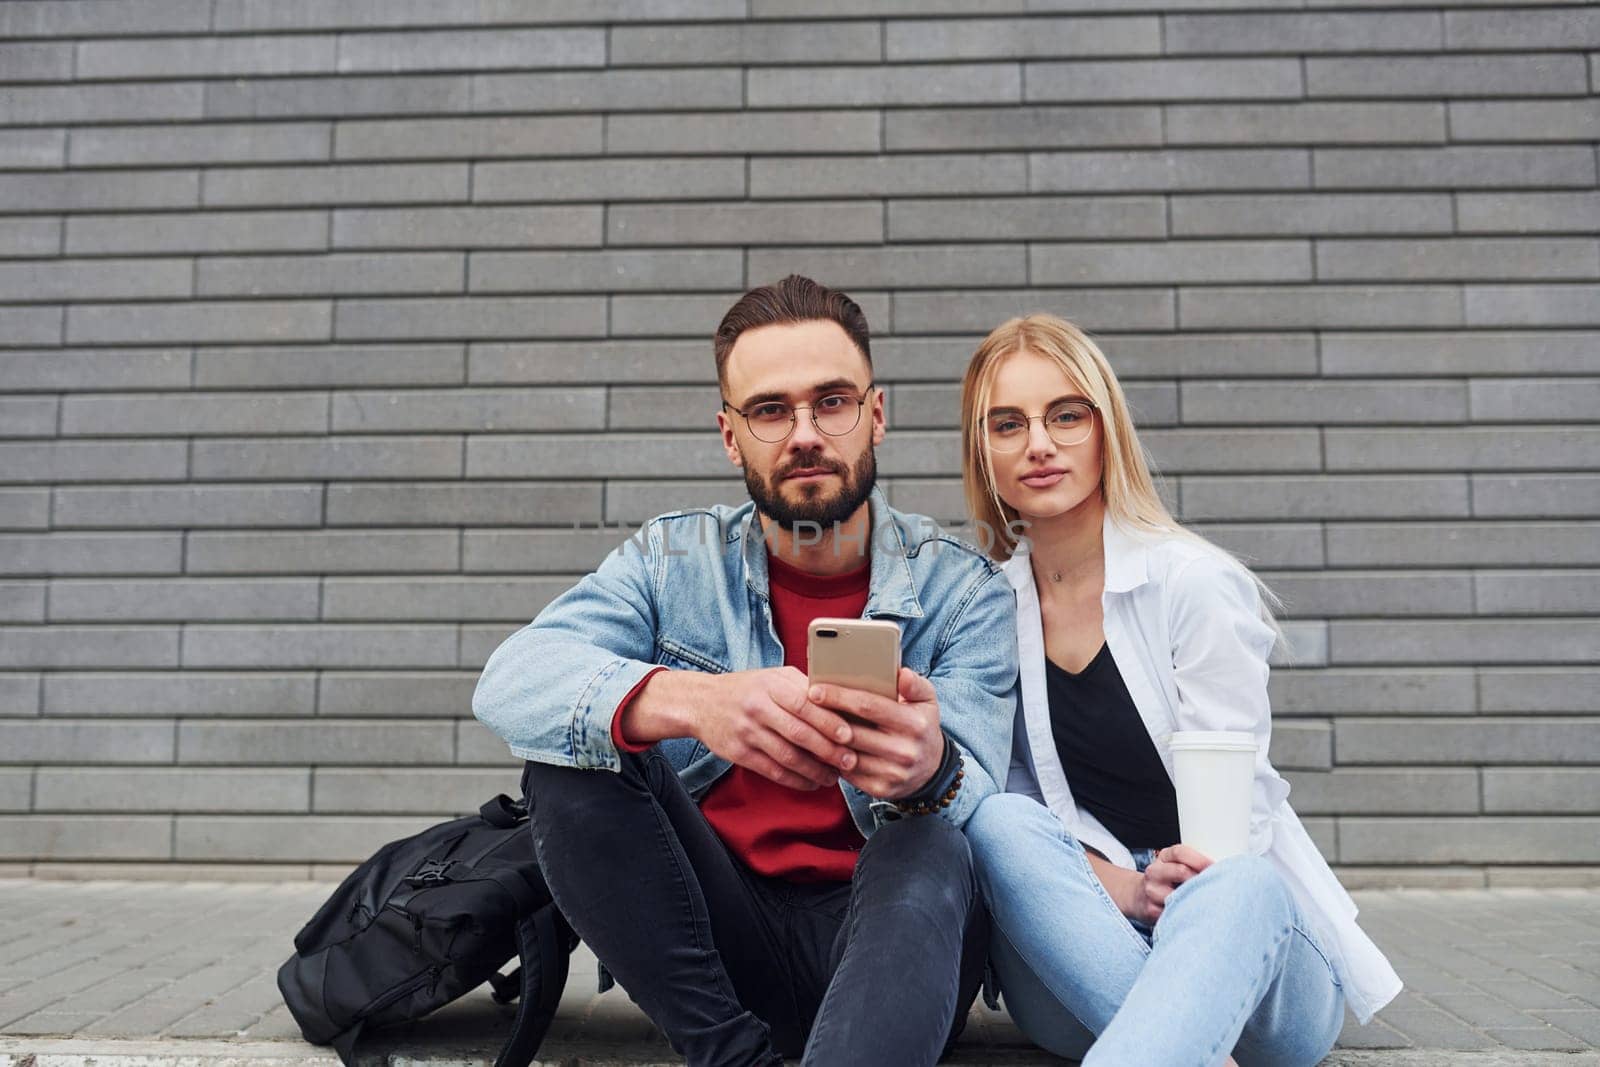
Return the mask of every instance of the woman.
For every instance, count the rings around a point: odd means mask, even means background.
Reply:
[[[1011,1016],[1034,1042],[1053,1052],[1095,1064],[1218,1064],[1232,1052],[1242,1064],[1316,1064],[1334,1044],[1347,1003],[1363,1023],[1400,990],[1398,976],[1354,921],[1356,910],[1285,800],[1290,789],[1269,762],[1268,656],[1280,633],[1262,606],[1264,589],[1238,561],[1175,522],[1157,496],[1120,387],[1097,346],[1073,325],[1051,315],[1005,322],[982,343],[967,369],[962,396],[964,486],[970,507],[1017,591],[1022,693],[1008,792],[987,798],[966,826],[995,925],[991,960]],[[1215,861],[1179,841],[1169,737],[1176,730],[1249,731],[1257,741],[1248,854]]]

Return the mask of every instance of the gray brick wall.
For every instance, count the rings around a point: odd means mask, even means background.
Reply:
[[[736,293],[795,269],[852,290],[869,312],[893,431],[879,458],[894,503],[956,521],[956,384],[975,341],[1005,316],[1048,308],[1094,330],[1122,374],[1178,514],[1252,561],[1285,594],[1291,650],[1274,672],[1275,754],[1318,840],[1353,883],[1600,875],[1600,188],[1600,16],[1593,5],[1507,0],[1117,3],[1100,0],[682,0],[445,4],[408,0],[12,0],[0,5],[0,872],[322,874],[517,780],[503,747],[470,717],[469,694],[486,655],[646,517],[682,502],[743,499],[712,432],[711,327]]]

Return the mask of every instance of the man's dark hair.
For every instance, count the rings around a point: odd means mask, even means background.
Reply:
[[[725,382],[725,369],[728,358],[739,336],[747,330],[775,324],[792,324],[820,320],[835,322],[842,328],[864,357],[870,370],[871,362],[868,322],[860,306],[843,292],[826,287],[807,277],[791,274],[775,284],[750,289],[726,313],[714,334],[714,353],[719,384]]]

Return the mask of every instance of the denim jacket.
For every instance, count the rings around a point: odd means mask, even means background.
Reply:
[[[487,662],[472,699],[474,715],[508,743],[513,754],[536,762],[615,771],[620,764],[610,729],[618,704],[655,665],[717,673],[783,666],[786,657],[772,622],[766,547],[753,503],[676,511],[652,519],[589,574],[498,647]],[[924,516],[897,512],[875,488],[870,497],[870,585],[863,617],[894,620],[901,628],[901,663],[929,679],[937,694],[942,726],[962,751],[965,775],[956,799],[939,814],[960,827],[984,797],[997,791],[1007,772],[1019,689],[1015,594],[999,566]],[[691,794],[698,797],[732,766],[690,737],[660,743]],[[838,785],[863,836],[898,816],[892,804],[874,799],[841,779]],[[841,551],[866,550],[845,541]]]

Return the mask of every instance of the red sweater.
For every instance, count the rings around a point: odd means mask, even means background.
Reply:
[[[739,859],[757,873],[797,882],[849,881],[863,841],[838,787],[803,791],[782,786],[737,765],[717,780],[701,801],[701,811],[722,840]],[[768,556],[773,623],[785,651],[785,664],[807,672],[807,627],[817,616],[859,618],[869,596],[870,563],[852,572],[835,576],[817,576],[800,570]],[[622,709],[644,683],[644,678],[619,704],[612,726],[613,739],[620,748],[641,751],[622,737],[619,724]]]

